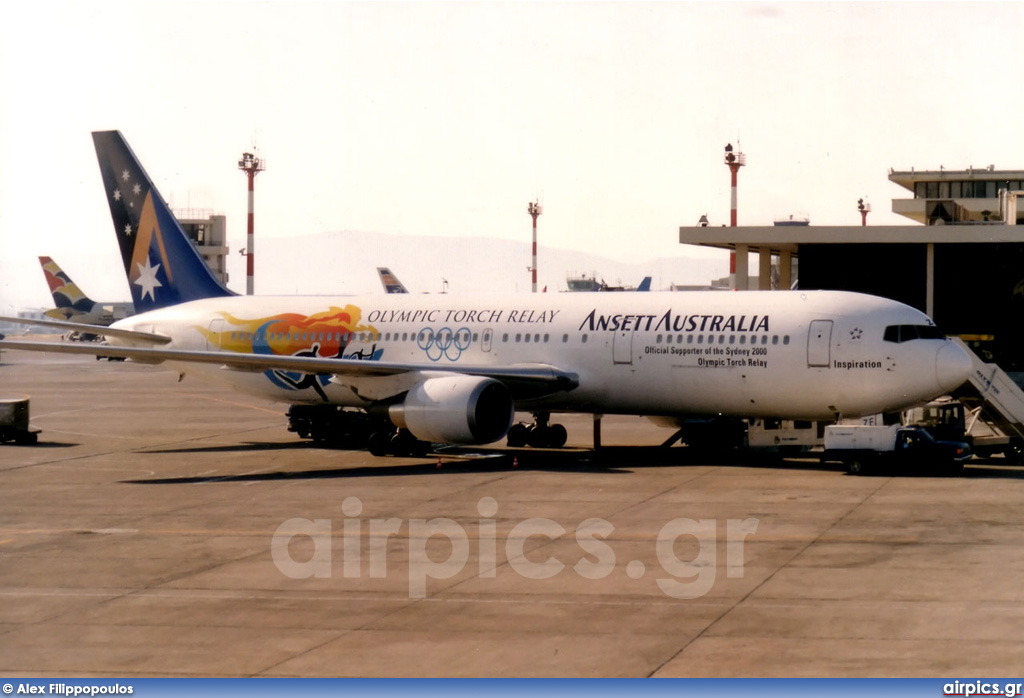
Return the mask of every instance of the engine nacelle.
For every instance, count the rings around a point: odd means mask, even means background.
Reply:
[[[389,407],[389,417],[397,426],[408,429],[415,437],[424,441],[466,444],[482,444],[497,441],[505,436],[514,419],[514,404],[508,389],[500,382],[490,378],[471,376],[446,376],[428,379],[410,389],[403,403]]]

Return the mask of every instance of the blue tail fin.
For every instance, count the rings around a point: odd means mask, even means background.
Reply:
[[[651,276],[645,276],[636,290],[640,292],[646,292],[650,291],[651,286],[652,278]]]
[[[123,137],[118,130],[92,133],[110,211],[136,310],[142,312],[204,298],[234,295],[215,278],[174,217]]]

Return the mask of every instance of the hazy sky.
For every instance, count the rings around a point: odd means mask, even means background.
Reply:
[[[875,208],[869,223],[910,223],[890,212],[890,199],[906,194],[887,180],[888,168],[1023,167],[1019,35],[1024,23],[1024,4],[998,3],[400,2],[41,2],[4,4],[0,23],[0,311],[49,300],[35,257],[51,254],[91,295],[127,297],[89,132],[121,129],[162,193],[176,207],[208,208],[227,214],[233,287],[244,288],[244,271],[236,250],[244,246],[246,197],[237,157],[256,140],[268,164],[256,184],[257,236],[286,237],[334,230],[530,240],[526,203],[538,196],[546,209],[540,220],[541,243],[632,261],[689,253],[676,242],[679,228],[707,213],[713,225],[728,223],[729,174],[722,160],[724,144],[739,140],[749,162],[740,175],[740,224],[765,224],[789,214],[808,214],[814,224],[858,224],[857,198],[867,196]],[[257,258],[257,275],[274,275],[274,260]],[[522,275],[528,259],[514,262]]]

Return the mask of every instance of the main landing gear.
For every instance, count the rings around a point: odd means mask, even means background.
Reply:
[[[301,438],[323,443],[339,448],[352,449],[366,448],[367,443],[366,435],[372,432],[376,427],[378,420],[360,411],[348,410],[332,405],[291,405],[287,413],[288,421],[288,430],[295,433]]]
[[[287,414],[289,421],[288,429],[304,439],[309,439],[335,447],[354,450],[366,448],[375,456],[395,455],[405,457],[426,455],[430,449],[430,443],[418,439],[405,429],[396,429],[388,420],[356,410],[347,410],[340,407],[327,405],[292,405]]]
[[[560,448],[565,445],[567,438],[567,432],[564,426],[557,424],[549,424],[550,413],[539,412],[534,414],[535,422],[531,425],[517,423],[511,426],[507,435],[507,446],[512,447],[522,447],[528,445],[535,448]]]
[[[417,439],[409,430],[392,428],[374,431],[369,437],[368,449],[371,454],[377,457],[391,455],[402,457],[424,457],[430,452],[431,443]]]

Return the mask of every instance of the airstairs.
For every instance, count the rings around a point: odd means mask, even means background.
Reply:
[[[1024,461],[1024,392],[996,363],[987,363],[970,349],[961,339],[953,338],[968,353],[972,362],[972,373],[968,380],[952,396],[961,401],[967,409],[966,422],[967,431],[974,439],[978,451],[987,448],[990,452],[1003,451],[1008,458],[1018,462]]]

